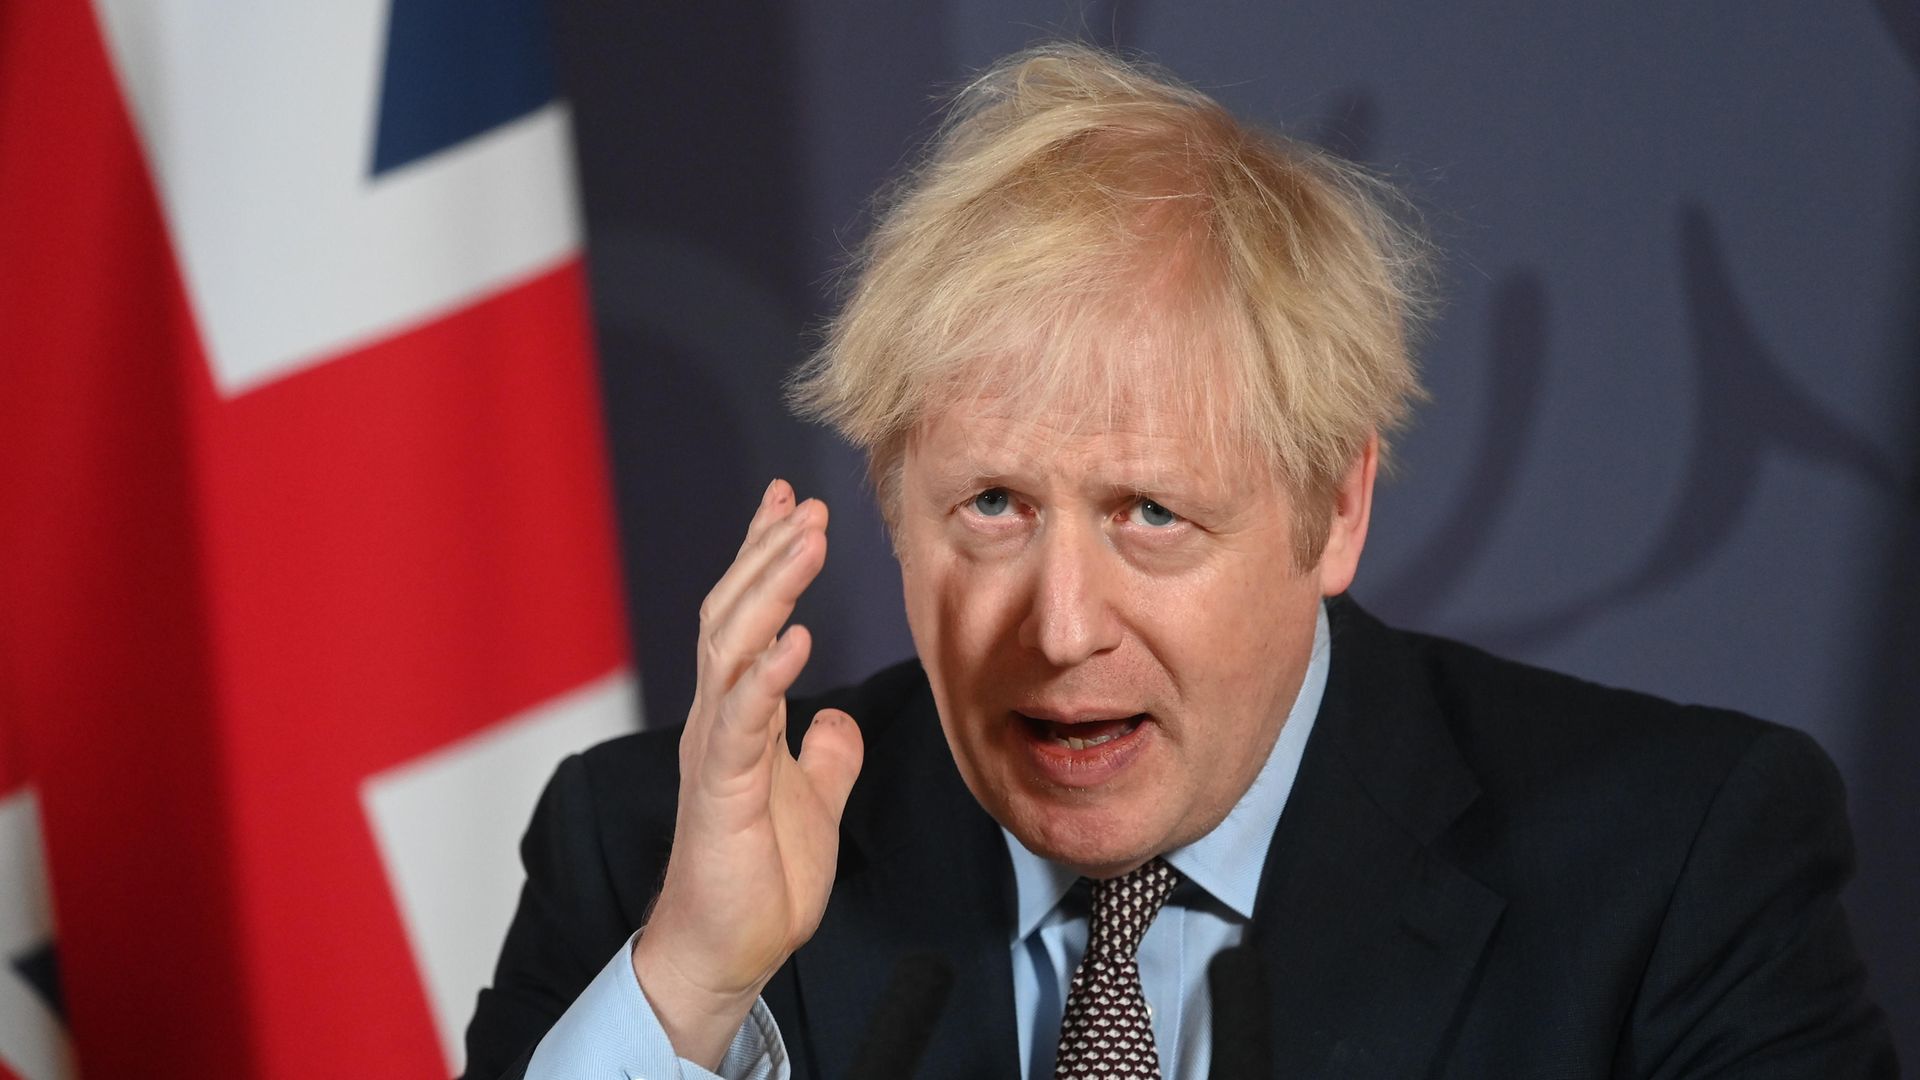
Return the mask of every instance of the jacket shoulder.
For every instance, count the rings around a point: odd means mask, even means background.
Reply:
[[[1387,629],[1434,698],[1449,734],[1484,786],[1529,777],[1578,786],[1583,777],[1595,783],[1662,786],[1676,784],[1709,795],[1746,755],[1755,751],[1809,760],[1831,772],[1831,764],[1812,738],[1792,728],[1729,709],[1675,702],[1652,694],[1610,686],[1495,655],[1470,644],[1427,634]]]
[[[1885,1017],[1870,1002],[1839,898],[1854,861],[1841,780],[1829,757],[1804,733],[1730,710],[1681,704],[1500,658],[1465,643],[1388,628],[1352,608],[1336,624],[1334,666],[1348,644],[1347,693],[1360,704],[1348,724],[1374,732],[1368,748],[1408,744],[1437,724],[1446,737],[1417,744],[1427,752],[1457,753],[1477,792],[1436,845],[1436,853],[1501,898],[1504,907],[1449,1075],[1512,1075],[1533,1070],[1516,1064],[1587,1055],[1622,1075],[1892,1076]]]

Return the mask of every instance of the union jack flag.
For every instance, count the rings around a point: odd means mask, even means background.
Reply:
[[[301,4],[234,4],[216,0],[20,0],[0,7],[0,1077],[428,1077],[459,1071],[461,1030],[516,900],[515,840],[555,759],[636,723],[580,248],[567,110],[557,98],[538,0],[338,0]]]

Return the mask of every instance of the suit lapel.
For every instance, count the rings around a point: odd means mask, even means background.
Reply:
[[[1346,600],[1330,604],[1334,651],[1325,700],[1263,872],[1252,932],[1270,987],[1275,1076],[1423,1076],[1444,1047],[1505,901],[1448,863],[1435,843],[1476,798],[1479,790],[1452,742],[1427,683],[1401,639]]]
[[[923,686],[910,704],[870,737],[867,761],[846,812],[839,872],[826,915],[814,938],[792,959],[809,1056],[815,1077],[838,1080],[847,1074],[900,958],[914,953],[935,954],[952,966],[953,986],[917,1075],[924,1078],[1018,1076],[1017,1035],[1011,997],[1011,940],[1015,917],[1011,867],[999,828],[970,795],[951,760],[929,692]]]

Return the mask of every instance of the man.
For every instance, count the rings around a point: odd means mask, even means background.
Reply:
[[[964,91],[934,149],[881,217],[826,346],[797,382],[796,401],[866,450],[900,565],[918,661],[804,706],[784,700],[811,647],[805,629],[784,624],[825,558],[827,511],[777,480],[766,491],[735,562],[702,606],[698,691],[685,727],[611,742],[561,766],[522,846],[529,879],[495,977],[468,1032],[472,1076],[846,1076],[915,1018],[894,1011],[929,982],[923,1076],[1200,1076],[1231,1058],[1272,1076],[1881,1076],[1894,1070],[1883,1018],[1869,1003],[1837,897],[1851,853],[1834,770],[1805,737],[1747,718],[1595,687],[1382,626],[1345,598],[1364,545],[1383,443],[1418,392],[1406,344],[1421,258],[1377,184],[1312,149],[1247,130],[1204,96],[1089,49],[1057,46],[1011,58]],[[1207,968],[1220,955],[1254,958],[1214,1001]]]

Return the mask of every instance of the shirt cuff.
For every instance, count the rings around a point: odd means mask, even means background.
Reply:
[[[585,1077],[613,1080],[790,1080],[790,1065],[776,1022],[763,1000],[757,1000],[731,1043],[717,1074],[676,1055],[633,972],[631,954],[634,938],[630,937],[542,1039],[529,1063],[525,1080],[578,1080]]]

